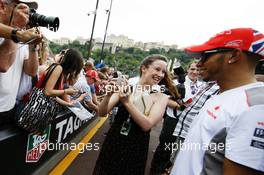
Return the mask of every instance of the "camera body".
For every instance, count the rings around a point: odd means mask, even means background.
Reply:
[[[118,72],[116,70],[113,74],[113,78],[118,78]]]
[[[122,73],[117,71],[113,73],[113,80],[117,82],[115,83],[119,86],[125,85],[124,84],[126,80],[127,79],[123,76],[125,75],[122,75]]]
[[[35,9],[30,9],[29,19],[29,23],[30,27],[37,27],[39,26],[46,27],[50,30],[56,32],[58,30],[59,26],[59,18],[57,17],[47,17],[43,15],[37,13]]]

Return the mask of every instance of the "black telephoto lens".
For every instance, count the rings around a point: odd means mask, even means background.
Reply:
[[[33,27],[37,27],[39,26],[46,27],[50,30],[56,32],[58,30],[59,26],[59,18],[57,17],[47,17],[43,15],[36,13],[37,12],[33,9],[31,9],[30,12],[30,18],[29,16],[30,26]]]

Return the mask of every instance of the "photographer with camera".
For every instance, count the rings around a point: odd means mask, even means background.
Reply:
[[[13,119],[14,115],[16,98],[18,92],[20,80],[23,72],[31,76],[36,76],[38,68],[38,59],[37,48],[36,44],[41,41],[42,37],[40,34],[36,34],[36,29],[31,29],[26,32],[34,33],[33,37],[34,41],[28,45],[23,45],[19,43],[19,30],[25,29],[29,21],[29,7],[36,8],[37,4],[36,2],[8,0],[0,0],[0,20],[3,25],[7,25],[13,28],[11,34],[12,40],[3,38],[0,38],[0,103],[0,127],[13,123]]]
[[[2,33],[2,37],[4,37],[8,39],[0,38],[0,72],[6,72],[13,63],[14,63],[16,54],[16,50],[20,50],[16,48],[20,47],[21,46],[15,43],[17,43],[21,41],[25,42],[28,38],[30,41],[34,39],[34,43],[36,44],[40,42],[41,42],[42,37],[41,35],[36,33],[36,29],[31,29],[27,30],[24,32],[22,32],[22,29],[26,27],[29,21],[29,7],[25,4],[19,1],[4,0],[0,0],[0,16],[1,26],[0,26],[3,31]],[[32,7],[38,8],[37,7],[36,3],[32,2],[28,4]],[[7,38],[11,38],[13,40],[11,40]],[[9,33],[10,35],[6,34]]]

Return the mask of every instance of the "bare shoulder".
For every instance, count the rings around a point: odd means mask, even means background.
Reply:
[[[55,72],[55,74],[61,74],[63,70],[62,66],[61,65],[57,65],[53,72]]]
[[[61,71],[61,73],[63,69],[61,65],[57,65],[55,69],[57,71]]]
[[[155,102],[159,102],[166,101],[170,98],[165,94],[163,93],[153,93],[154,94],[151,94],[152,98]]]

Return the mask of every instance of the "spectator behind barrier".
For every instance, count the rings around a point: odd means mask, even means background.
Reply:
[[[39,76],[43,74],[49,66],[47,62],[49,58],[49,50],[47,42],[47,40],[43,40],[39,45],[38,53],[39,59],[38,75],[32,77],[24,73],[23,72],[22,77],[20,81],[19,89],[16,100],[16,117],[18,117],[20,113],[25,106],[28,101],[28,99],[32,89],[36,84],[38,80]]]
[[[79,101],[90,111],[95,111],[97,114],[98,110],[98,106],[94,104],[92,100],[92,96],[91,92],[90,87],[87,83],[84,73],[85,72],[81,72],[80,76],[78,80],[74,85],[73,87],[80,92],[76,93],[78,94],[72,95],[72,99],[78,101]]]
[[[110,69],[107,65],[105,66],[104,67],[99,69],[99,72],[103,73],[107,78],[108,80],[109,78]]]
[[[16,30],[13,30],[12,40],[8,39],[0,38],[0,98],[0,127],[7,125],[12,124],[15,110],[15,106],[16,98],[22,73],[25,73],[30,76],[35,76],[37,73],[38,65],[38,61],[37,46],[33,45],[41,41],[42,37],[40,34],[31,34],[37,32],[36,29],[32,29],[27,33],[30,37],[37,38],[36,42],[28,45],[23,45],[15,43],[19,41],[19,37],[17,38],[16,34]],[[28,20],[29,7],[25,4],[20,3],[16,1],[10,1],[0,0],[0,17],[1,23],[5,25],[12,26],[19,29],[25,28],[27,26]]]
[[[84,63],[84,68],[85,72],[89,71],[90,70],[95,70],[95,68],[93,62],[91,60],[87,60],[85,64]]]
[[[98,88],[98,94],[97,92],[98,96],[100,96],[105,95],[106,91],[105,90],[106,85],[110,84],[109,83],[109,79],[106,75],[99,71],[98,74],[98,75],[100,79],[101,80],[99,85]]]
[[[16,42],[27,43],[30,41],[36,44],[41,41],[42,36],[37,33],[36,34],[34,29],[21,30],[27,23],[29,19],[28,18],[26,14],[30,13],[29,12],[28,6],[31,8],[37,9],[38,5],[35,1],[26,1],[20,0],[22,1],[12,0],[1,0],[0,2],[3,13],[7,14],[6,18],[2,16],[0,22],[1,20],[0,27],[0,37],[7,39],[7,41],[5,42],[11,43],[11,41]]]
[[[113,77],[113,73],[115,72],[115,69],[112,67],[110,67],[108,73],[108,77],[110,81]]]
[[[79,91],[71,87],[64,89],[64,84],[68,84],[77,80],[83,66],[83,62],[81,53],[77,50],[73,49],[67,49],[63,55],[62,56],[59,63],[55,63],[50,66],[50,67],[56,65],[56,67],[53,72],[49,78],[45,87],[44,90],[45,95],[50,96],[54,96],[58,97],[56,99],[60,104],[72,106],[74,102],[70,100],[68,95],[72,95],[78,92]],[[45,73],[41,78],[42,79],[42,81],[45,76]]]
[[[198,70],[197,65],[198,61],[194,60],[195,61],[190,62],[187,69],[187,75],[186,75],[184,84],[185,90],[185,95],[183,99],[183,102],[185,102],[192,98],[202,87],[203,89],[203,82],[198,80]]]
[[[95,87],[97,82],[97,84],[101,81],[98,75],[97,71],[93,70],[88,70],[86,73],[86,80],[88,84],[90,87],[92,95],[92,100],[95,105],[99,105],[99,104],[96,93],[96,89]]]
[[[54,58],[49,57],[51,56],[50,53],[51,53],[50,48],[49,48],[47,39],[45,39],[41,44],[40,42],[39,57],[39,75],[42,75],[51,64],[54,63]]]

